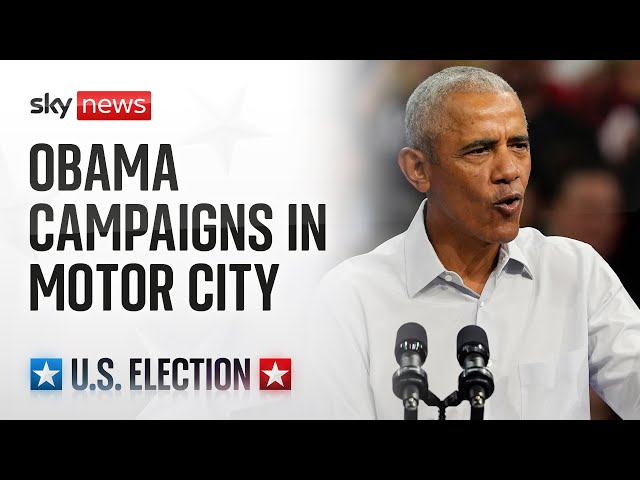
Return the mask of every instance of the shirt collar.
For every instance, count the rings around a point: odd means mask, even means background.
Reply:
[[[407,289],[408,296],[412,298],[435,278],[445,271],[445,269],[438,257],[427,235],[424,223],[424,210],[426,206],[426,198],[420,205],[406,233],[404,245],[405,251],[405,265]]]
[[[507,262],[504,262],[504,267],[508,262],[513,260],[519,264],[522,268],[521,273],[527,276],[531,279],[533,279],[533,274],[528,262],[524,254],[520,248],[516,243],[517,237],[509,243],[501,245],[501,249],[506,255]]]
[[[411,299],[421,290],[446,270],[439,259],[427,235],[424,223],[424,211],[428,199],[424,199],[420,205],[405,235],[404,242],[406,285],[408,294]],[[505,259],[500,266],[501,271],[512,260],[521,265],[523,274],[527,274],[529,278],[533,278],[529,265],[522,251],[514,240],[505,244],[501,245],[501,254]]]

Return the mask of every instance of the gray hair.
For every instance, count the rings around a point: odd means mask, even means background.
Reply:
[[[407,101],[405,119],[405,131],[409,146],[421,150],[431,161],[436,162],[436,144],[438,137],[447,127],[444,116],[444,103],[448,95],[455,93],[513,93],[522,105],[516,92],[503,78],[492,72],[478,67],[468,66],[453,66],[444,69],[428,77],[417,87]]]

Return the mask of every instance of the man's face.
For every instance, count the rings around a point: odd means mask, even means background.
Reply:
[[[528,134],[523,113],[517,98],[512,93],[455,93],[448,98],[445,108],[450,121],[439,138],[436,149],[438,161],[425,163],[429,176],[428,205],[428,225],[435,221],[440,226],[456,230],[462,235],[488,243],[505,243],[514,239],[518,233],[524,195],[531,169]]]

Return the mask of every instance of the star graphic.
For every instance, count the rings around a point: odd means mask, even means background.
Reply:
[[[33,370],[40,378],[38,385],[39,388],[43,383],[47,382],[51,384],[51,385],[55,387],[55,382],[54,384],[53,378],[60,370],[50,370],[47,362],[45,360],[45,364],[43,370]]]
[[[245,93],[244,88],[234,94],[229,95],[225,103],[221,104],[215,104],[208,98],[194,92],[193,94],[200,108],[211,119],[205,122],[206,127],[185,139],[182,144],[186,145],[201,144],[207,144],[217,151],[225,172],[229,171],[232,161],[236,143],[241,140],[267,136],[267,133],[242,117]]]
[[[262,370],[262,372],[269,376],[269,380],[267,384],[267,388],[272,383],[276,382],[284,387],[282,380],[282,376],[290,370],[279,370],[276,361],[274,361],[274,364],[271,370]]]

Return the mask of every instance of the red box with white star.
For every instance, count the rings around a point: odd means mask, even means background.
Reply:
[[[291,358],[260,358],[259,362],[260,370],[260,390],[291,390]]]

